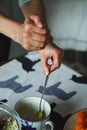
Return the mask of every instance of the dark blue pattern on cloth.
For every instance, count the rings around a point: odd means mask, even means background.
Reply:
[[[47,95],[51,95],[55,96],[60,99],[63,100],[68,100],[69,99],[77,93],[78,92],[74,91],[67,93],[63,90],[61,88],[57,88],[60,86],[61,82],[58,82],[54,84],[53,85],[46,88],[44,94]],[[15,81],[18,77],[19,76],[16,76],[12,78],[5,81],[1,81],[0,84],[0,88],[7,88],[11,89],[15,92],[17,93],[21,93],[33,87],[33,86],[34,85],[30,84],[26,86],[21,86],[23,85]],[[37,91],[41,93],[42,93],[43,87],[44,86],[40,86],[38,90]]]
[[[7,103],[9,101],[6,99],[1,99],[0,102]]]
[[[76,75],[73,75],[71,80],[73,80],[75,82],[80,83],[87,84],[87,77],[85,76],[81,76],[77,77]]]
[[[35,71],[35,69],[33,69],[33,66],[41,60],[39,59],[38,59],[35,61],[29,60],[31,59],[24,57],[26,56],[22,56],[18,58],[17,57],[17,61],[21,63],[22,64],[22,68],[26,71],[28,72],[31,71]]]
[[[33,87],[31,84],[26,86],[21,86],[23,85],[15,81],[18,77],[19,76],[16,76],[14,77],[4,81],[0,81],[0,88],[8,88],[12,90],[17,93],[21,93],[31,88],[32,87]]]
[[[54,84],[53,85],[46,88],[44,92],[45,95],[51,95],[55,96],[60,99],[63,100],[68,100],[69,99],[77,93],[76,91],[73,91],[69,93],[67,93],[63,90],[60,88],[58,88],[62,82],[58,82]],[[41,85],[37,91],[41,93],[42,93],[43,88]]]

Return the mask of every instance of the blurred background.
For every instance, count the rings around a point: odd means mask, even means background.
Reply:
[[[63,61],[64,65],[65,64],[71,68],[82,74],[87,76],[87,0],[64,0],[43,0],[46,11],[46,13],[48,24],[51,30],[52,36],[53,34],[54,41],[57,45],[63,49],[64,49],[65,53]],[[5,36],[1,34],[0,35],[0,57],[0,61],[3,61],[7,59],[7,58],[10,59],[15,57],[20,56],[26,53],[27,51],[23,49],[20,45],[11,40]],[[14,19],[19,21],[22,22],[23,22],[24,18],[22,13],[17,3],[17,0],[6,0],[6,2],[0,0],[0,11]]]

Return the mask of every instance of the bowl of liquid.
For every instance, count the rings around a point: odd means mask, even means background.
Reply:
[[[42,99],[41,108],[41,112],[40,109],[40,104],[41,98],[39,97],[25,97],[23,98],[18,100],[14,107],[17,112],[19,115],[21,119],[22,126],[26,129],[26,128],[39,130],[44,129],[44,130],[48,129],[53,130],[54,128],[54,124],[50,119],[51,111],[51,107],[50,105],[46,100]]]

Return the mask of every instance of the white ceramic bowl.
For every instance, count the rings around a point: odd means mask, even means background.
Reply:
[[[33,129],[33,128],[37,130],[41,130],[45,129],[44,130],[48,129],[53,130],[54,128],[54,124],[50,119],[51,111],[51,107],[50,105],[46,100],[42,99],[41,108],[42,115],[41,113],[40,113],[39,117],[37,113],[41,110],[39,109],[40,105],[41,98],[39,97],[24,97],[26,98],[19,99],[15,105],[15,109],[21,118],[21,122],[24,127],[29,127],[30,130],[30,128]]]
[[[23,98],[18,101],[17,102],[15,105],[15,109],[21,118],[27,120],[27,119],[29,116],[33,116],[39,111],[39,107],[41,98],[39,97],[26,97],[24,98]],[[43,99],[42,98],[41,110],[44,111],[45,111],[45,116],[48,117],[50,116],[51,108],[50,104],[46,101]]]

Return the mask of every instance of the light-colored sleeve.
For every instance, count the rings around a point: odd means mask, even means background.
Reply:
[[[31,0],[18,0],[19,7],[20,6],[21,6],[26,3],[30,1]]]

